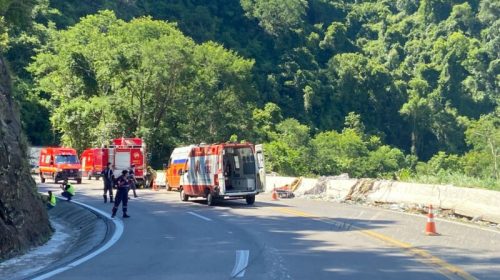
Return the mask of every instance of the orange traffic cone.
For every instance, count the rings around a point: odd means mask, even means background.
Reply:
[[[275,189],[273,189],[272,194],[272,200],[275,201],[279,200],[278,197],[278,195]]]
[[[426,235],[433,236],[439,235],[436,231],[435,223],[434,222],[433,209],[432,205],[429,205],[429,209],[427,222],[425,232]]]

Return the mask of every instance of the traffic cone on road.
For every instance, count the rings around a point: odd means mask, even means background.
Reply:
[[[434,236],[439,235],[436,231],[436,227],[434,222],[433,209],[432,205],[429,205],[429,209],[427,222],[425,232],[426,235],[430,236]]]
[[[273,189],[272,194],[272,200],[275,201],[279,200],[278,197],[278,195],[275,189]]]

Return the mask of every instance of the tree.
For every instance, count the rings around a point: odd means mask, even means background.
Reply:
[[[366,145],[362,140],[362,136],[357,134],[355,130],[351,129],[346,129],[341,133],[334,131],[323,132],[316,135],[311,141],[314,158],[313,171],[320,175],[337,175],[341,173],[349,173],[351,176],[358,177],[363,175],[362,158],[367,156],[368,152]]]
[[[257,95],[253,90],[251,84],[251,71],[254,62],[250,60],[244,60],[235,53],[227,50],[217,44],[208,42],[194,48],[193,63],[196,73],[190,84],[186,105],[187,110],[186,115],[189,121],[180,126],[190,143],[204,141],[214,142],[229,138],[235,131],[243,140],[252,134],[248,132],[253,108],[253,101]]]
[[[302,18],[305,14],[308,5],[306,0],[290,0],[286,1],[274,0],[241,0],[240,2],[248,17],[259,19],[259,25],[271,35],[277,36],[290,31],[298,27],[302,24]]]
[[[310,138],[309,133],[310,128],[308,126],[301,124],[296,119],[286,119],[276,125],[276,131],[270,133],[271,142],[265,145],[266,160],[269,164],[269,169],[284,175],[296,176],[306,174],[308,174],[310,169],[309,164],[311,156],[309,149]]]
[[[272,103],[266,103],[263,109],[254,109],[252,118],[254,125],[254,130],[257,135],[256,138],[257,142],[263,141],[267,142],[271,139],[272,133],[276,131],[276,124],[282,121],[283,117],[282,116],[281,109],[276,104]]]
[[[400,113],[408,118],[412,128],[411,137],[411,153],[414,155],[419,155],[420,144],[421,140],[422,130],[427,130],[429,127],[430,106],[427,97],[429,89],[428,83],[422,79],[415,78],[409,82],[409,100],[401,107]]]
[[[50,95],[53,127],[62,134],[62,142],[81,149],[104,139],[131,135],[143,137],[158,161],[162,160],[157,151],[166,151],[177,143],[187,142],[192,143],[221,141],[233,134],[245,134],[251,120],[252,102],[255,98],[250,79],[253,61],[246,60],[214,43],[197,44],[178,30],[173,24],[148,18],[140,18],[127,22],[116,18],[113,12],[103,11],[96,15],[85,17],[76,25],[67,30],[53,32],[48,46],[39,52],[29,69],[36,79],[39,92]]]
[[[473,146],[474,151],[488,155],[488,160],[491,172],[490,176],[498,180],[500,177],[499,163],[500,159],[500,113],[498,110],[491,114],[482,116],[479,120],[471,122],[466,132],[466,137],[468,144]],[[489,174],[483,174],[487,176]]]

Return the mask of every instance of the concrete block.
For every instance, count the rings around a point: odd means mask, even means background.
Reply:
[[[388,181],[376,181],[372,191],[366,198],[370,201],[389,203],[409,203],[422,204],[426,205],[430,204],[443,209],[451,209],[457,214],[469,217],[474,217],[481,216],[483,220],[496,223],[500,223],[500,192],[480,189],[473,189],[457,187],[449,185],[432,185],[400,182]]]
[[[318,180],[319,179],[313,178],[303,178],[302,182],[301,183],[298,187],[294,193],[301,195],[310,190],[317,184]]]
[[[355,179],[336,179],[334,180],[329,180],[327,183],[327,188],[326,195],[327,197],[339,200],[344,200],[351,192],[353,188],[359,180]]]
[[[266,175],[266,181],[265,192],[272,192],[273,188],[278,188],[288,184],[290,185],[296,178],[297,177],[288,177],[280,176]]]

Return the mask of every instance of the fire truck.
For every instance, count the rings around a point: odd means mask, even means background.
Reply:
[[[134,174],[138,184],[144,184],[146,172],[146,146],[141,138],[117,138],[112,140],[112,144],[102,148],[90,148],[85,150],[81,155],[82,169],[83,174],[90,179],[93,177],[99,178],[102,170],[106,168],[107,162],[111,163],[111,167],[116,178],[121,175],[122,170],[128,170],[132,164],[135,166],[134,170],[135,174]]]
[[[80,161],[82,166],[82,177],[87,177],[90,181],[93,176],[97,181],[101,177],[101,173],[106,167],[106,165],[109,161],[109,148],[91,148],[85,150],[81,155]]]
[[[132,164],[134,165],[135,177],[139,184],[145,184],[145,178],[147,169],[146,162],[146,146],[141,138],[117,138],[112,140],[112,144],[109,147],[108,151],[109,162],[111,162],[114,174],[116,178],[121,175],[122,170],[126,170],[130,168]]]
[[[265,182],[265,171],[262,145],[256,145],[249,143],[221,143],[209,145],[205,144],[185,146],[174,149],[168,163],[166,170],[167,188],[180,190],[180,200],[186,201],[191,197],[202,197],[207,199],[207,205],[212,206],[217,199],[245,199],[247,204],[252,205],[255,201],[255,196],[264,190]]]

